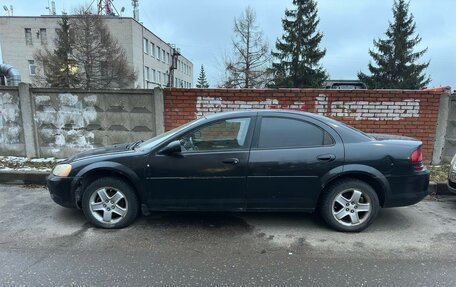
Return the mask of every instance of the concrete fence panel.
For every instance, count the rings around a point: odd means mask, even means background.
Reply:
[[[444,149],[442,159],[448,163],[456,153],[456,93],[450,96],[448,103],[448,122],[446,128],[446,132]]]
[[[55,89],[31,88],[26,84],[21,84],[17,90],[0,88],[0,104],[2,119],[0,130],[0,155],[15,155],[31,157],[52,157],[65,158],[84,150],[121,143],[125,143],[152,137],[164,131],[163,114],[163,95],[162,90],[100,90],[90,91],[67,89]]]
[[[25,150],[24,131],[22,123],[22,119],[21,104],[19,96],[19,91],[18,87],[2,87],[0,90],[0,150],[4,155],[25,156]]]

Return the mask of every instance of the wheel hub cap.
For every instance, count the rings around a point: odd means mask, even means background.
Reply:
[[[349,189],[341,192],[337,195],[334,200],[332,205],[332,209],[333,215],[336,221],[343,225],[348,226],[356,226],[361,224],[366,221],[369,217],[371,213],[371,200],[367,194],[359,190],[355,189]]]
[[[95,219],[103,223],[108,224],[114,224],[118,222],[126,216],[128,208],[128,202],[124,194],[119,190],[115,188],[111,187],[105,187],[99,189],[93,193],[90,199],[89,204],[90,211]]]

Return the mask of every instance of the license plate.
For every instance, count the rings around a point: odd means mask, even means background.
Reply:
[[[456,184],[456,173],[451,173],[450,176],[450,181],[455,182]]]

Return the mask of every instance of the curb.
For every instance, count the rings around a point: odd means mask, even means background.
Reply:
[[[46,185],[46,179],[50,172],[28,171],[5,170],[0,170],[0,183],[4,184],[8,184],[19,185],[27,184]]]
[[[428,190],[429,194],[444,195],[455,195],[455,194],[450,192],[449,190],[446,182],[443,183],[439,182],[440,183],[435,182],[431,182],[430,181]]]

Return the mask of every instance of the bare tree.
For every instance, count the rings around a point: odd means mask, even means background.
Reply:
[[[61,25],[60,29],[60,33],[55,41],[56,48],[52,53],[47,49],[37,51],[35,56],[40,68],[40,73],[45,77],[37,77],[35,83],[55,87],[73,87],[86,89],[109,88],[116,88],[133,87],[136,76],[134,71],[128,63],[125,51],[111,35],[106,25],[102,16],[89,13],[83,7],[77,10],[76,15],[68,17],[67,26]],[[68,41],[62,41],[62,35],[67,36]]]
[[[267,84],[269,77],[269,68],[271,57],[269,47],[263,36],[263,33],[256,24],[256,13],[251,7],[247,7],[240,17],[234,20],[234,36],[232,40],[233,46],[233,55],[225,62],[225,66],[227,73],[227,77],[224,82],[223,86],[230,88],[259,88],[263,87]]]

